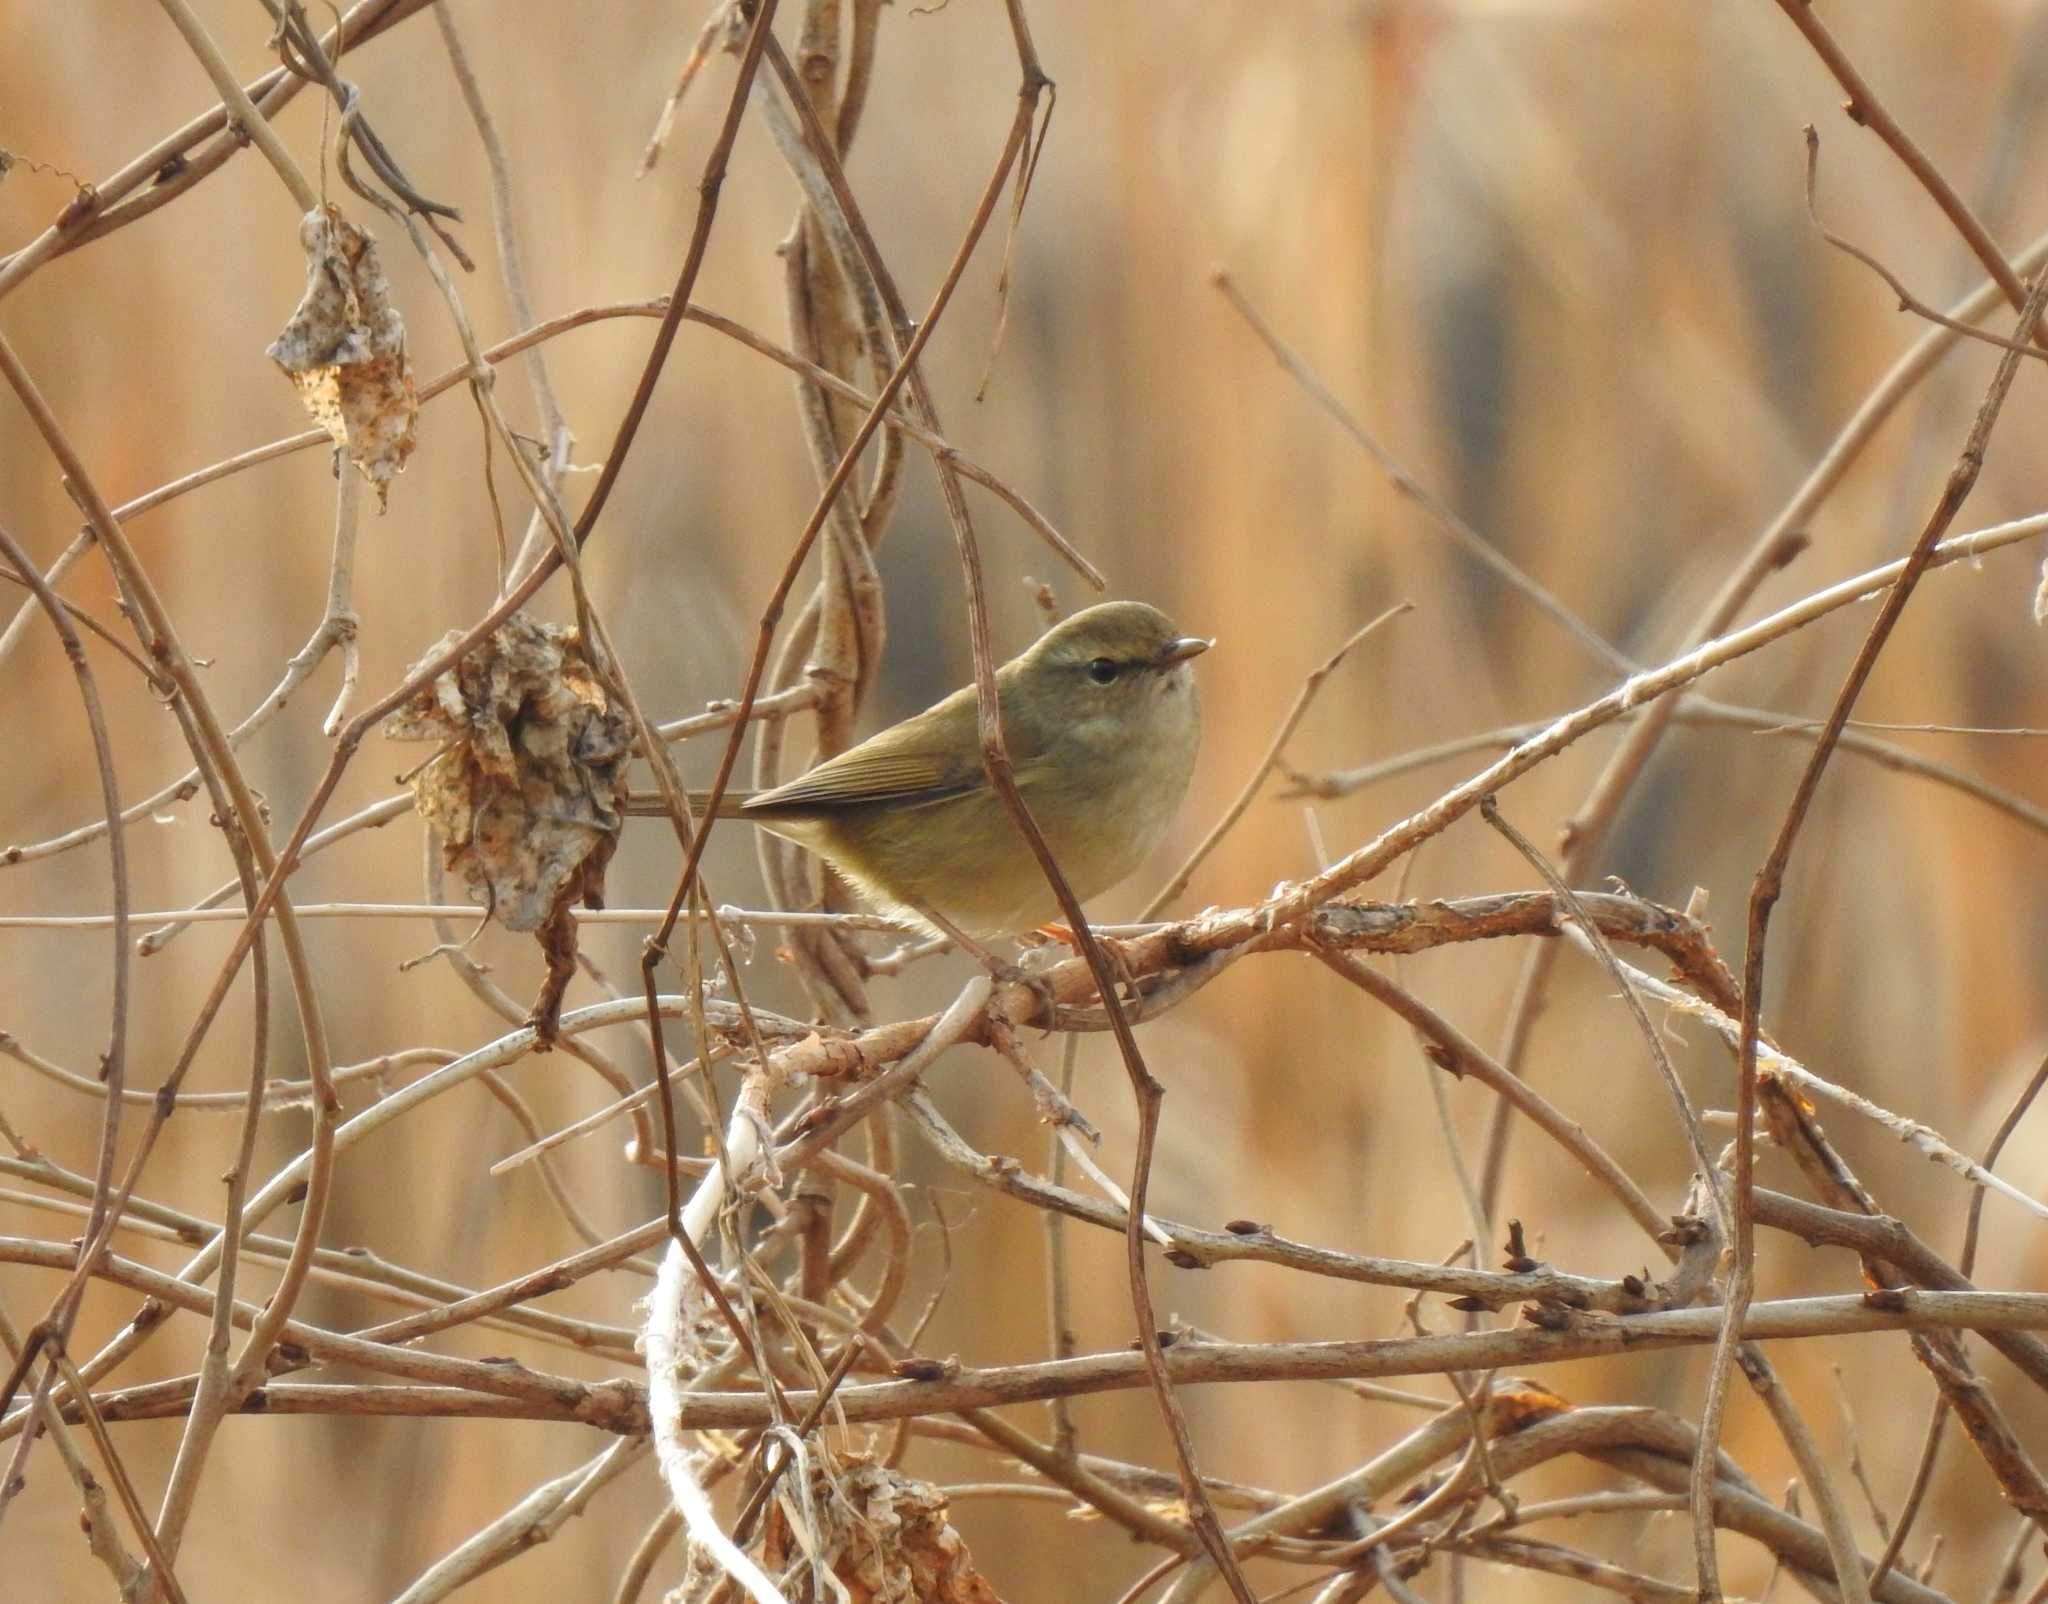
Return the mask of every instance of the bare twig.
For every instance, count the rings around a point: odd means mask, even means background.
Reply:
[[[2027,286],[1963,198],[1898,123],[1864,79],[1807,0],[1778,0],[1779,7],[1806,39],[1849,97],[1842,109],[1851,120],[1877,134],[1937,204],[2015,310],[2021,309],[2027,297]],[[2016,336],[2022,343],[2033,337],[2029,327]]]
[[[1727,1331],[1737,1330],[1754,1285],[1754,1233],[1751,1195],[1754,1189],[1757,1062],[1761,1026],[1765,950],[1771,913],[1780,895],[1787,865],[1837,740],[1876,661],[1945,532],[1975,485],[1989,438],[2017,371],[2017,352],[2005,351],[1957,462],[1935,506],[1891,586],[1847,676],[1752,891],[1744,965],[1735,1168],[1735,1227],[1731,1242],[1734,1260],[1725,1297]],[[1704,1453],[1694,1466],[1693,1503],[1699,1578],[1703,1595],[1717,1592],[1719,1583],[1710,1534],[1712,1497]],[[1702,1448],[1717,1441],[1733,1352],[1732,1335],[1718,1346],[1701,1421]],[[2030,340],[2048,292],[2048,273],[2043,273],[2027,295],[2016,326],[2016,340]]]
[[[1352,650],[1379,627],[1414,606],[1406,600],[1380,614],[1352,634],[1324,662],[1308,674],[1258,766],[1233,803],[1139,915],[1140,923],[1155,918],[1186,889],[1197,869],[1247,811],[1267,777],[1280,765],[1287,744],[1326,679],[1337,669]]]
[[[1562,601],[1518,567],[1432,493],[1375,439],[1297,354],[1288,347],[1240,291],[1228,271],[1220,267],[1211,270],[1210,281],[1251,328],[1287,374],[1372,458],[1396,490],[1423,513],[1429,524],[1557,622],[1605,666],[1624,674],[1633,673],[1635,665],[1610,645]]]

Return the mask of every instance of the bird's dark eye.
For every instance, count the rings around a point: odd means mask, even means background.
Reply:
[[[1092,660],[1088,665],[1087,671],[1092,681],[1099,685],[1107,685],[1116,680],[1121,670],[1121,665],[1106,657],[1099,657]]]

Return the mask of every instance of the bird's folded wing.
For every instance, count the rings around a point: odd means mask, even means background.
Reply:
[[[971,751],[965,764],[942,753],[897,750],[876,752],[858,746],[779,787],[756,795],[745,804],[745,813],[771,815],[784,810],[810,810],[868,806],[912,808],[951,799],[987,784],[977,750]]]

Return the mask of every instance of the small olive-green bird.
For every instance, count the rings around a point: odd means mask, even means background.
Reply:
[[[1139,602],[1117,601],[1090,607],[1058,624],[995,674],[1003,726],[1019,789],[1075,895],[1084,901],[1129,875],[1161,838],[1188,785],[1199,744],[1200,715],[1191,662],[1213,642],[1182,635],[1161,611]],[[1058,905],[1035,858],[982,766],[975,689],[972,684],[779,787],[723,797],[719,816],[747,820],[820,855],[878,910],[948,934],[981,937],[1019,933],[1059,917]],[[657,798],[635,797],[631,812],[664,812]]]

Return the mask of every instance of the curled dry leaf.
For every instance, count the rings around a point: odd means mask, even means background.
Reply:
[[[551,1042],[560,1001],[574,967],[576,935],[571,908],[603,906],[604,873],[619,836],[631,743],[630,722],[612,701],[590,666],[578,631],[517,615],[388,718],[383,729],[394,740],[438,742],[443,748],[412,780],[418,813],[442,832],[447,861],[488,911],[510,930],[537,931],[550,973],[530,1019]],[[442,650],[459,636],[453,631],[435,647]]]
[[[402,470],[414,447],[418,404],[402,319],[390,301],[390,291],[371,236],[346,220],[332,204],[303,217],[299,236],[307,257],[307,287],[300,303],[267,352],[294,382],[310,415],[376,488],[381,508],[393,476]]]
[[[990,1583],[977,1571],[961,1537],[948,1520],[948,1500],[937,1486],[858,1459],[838,1460],[820,1448],[808,1457],[809,1482],[801,1491],[790,1486],[796,1470],[786,1474],[763,1538],[763,1560],[770,1572],[780,1572],[800,1557],[809,1557],[814,1570],[829,1570],[853,1604],[1003,1604]],[[837,1592],[828,1585],[814,1595],[822,1598]]]
[[[1505,1436],[1569,1411],[1572,1406],[1569,1401],[1541,1383],[1527,1378],[1499,1378],[1494,1384],[1487,1399],[1487,1429],[1491,1436]]]

